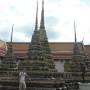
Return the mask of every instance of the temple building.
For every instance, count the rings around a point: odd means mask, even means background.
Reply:
[[[59,72],[58,71],[55,67],[55,64],[52,55],[51,50],[49,46],[47,35],[45,27],[44,16],[44,0],[42,0],[42,4],[41,19],[40,26],[38,29],[38,3],[37,1],[36,17],[35,28],[32,36],[31,43],[28,43],[28,47],[26,48],[27,50],[23,58],[21,56],[21,58],[16,54],[14,52],[15,48],[13,48],[13,44],[12,40],[13,34],[13,27],[12,25],[11,40],[8,45],[8,49],[6,55],[1,58],[0,69],[0,84],[2,87],[0,88],[2,88],[9,87],[3,90],[13,90],[13,88],[15,88],[14,90],[17,90],[18,88],[22,88],[24,87],[20,84],[24,83],[25,84],[26,82],[27,86],[27,90],[29,90],[29,87],[32,90],[40,90],[41,87],[41,90],[53,90],[58,87],[64,84],[64,81],[63,74]],[[20,75],[22,72],[22,77],[21,80],[20,82]],[[28,78],[26,78],[23,75],[25,75],[25,73],[27,74]],[[22,80],[23,77],[24,82],[21,82]],[[21,85],[21,87],[17,86],[20,85]],[[20,45],[19,49],[21,47]],[[24,78],[26,79],[24,81]],[[23,55],[22,53],[21,55]],[[19,89],[21,90],[23,89]]]
[[[90,82],[90,45],[84,45],[83,41],[81,42],[77,42],[77,39],[75,21],[74,24],[74,31],[75,41],[73,42],[55,42],[49,43],[48,40],[45,24],[44,17],[45,19],[44,12],[44,0],[42,0],[42,4],[41,17],[40,26],[38,26],[38,2],[37,0],[36,15],[35,26],[31,40],[31,42],[21,42],[23,43],[17,42],[13,42],[13,31],[14,29],[12,24],[12,29],[11,33],[10,42],[5,43],[4,41],[0,41],[0,89],[3,88],[2,90],[17,90],[19,89],[19,85],[23,82],[18,82],[21,81],[19,80],[21,72],[24,76],[22,77],[27,86],[27,90],[59,90],[59,86],[60,87],[64,88],[62,90],[67,90],[63,87],[70,81],[70,83],[73,81],[84,81],[86,80]],[[25,79],[25,75],[29,77],[27,77]],[[67,86],[66,88],[69,90]],[[22,85],[21,89],[23,87]]]
[[[81,70],[77,69],[78,68],[81,66],[79,64],[78,67],[75,66],[75,62],[73,65],[74,60],[76,61],[80,60],[80,64],[81,63],[83,58],[85,60],[85,64],[89,67],[86,68],[90,68],[89,64],[90,62],[90,45],[84,45],[83,42],[77,42],[76,34],[76,30],[75,23],[74,24],[75,42],[48,42],[48,38],[47,37],[45,25],[44,18],[44,0],[42,0],[42,5],[41,18],[40,27],[38,27],[38,3],[37,1],[36,17],[35,26],[31,41],[30,43],[22,42],[12,42],[12,38],[13,32],[11,35],[11,42],[7,42],[7,46],[6,43],[4,43],[0,42],[0,57],[3,59],[8,56],[11,55],[15,58],[16,55],[17,62],[18,61],[22,61],[22,65],[21,63],[19,67],[18,66],[19,71],[22,67],[26,68],[25,67],[31,70],[35,69],[35,68],[39,70],[48,70],[50,72],[58,72],[63,73],[72,71],[76,70]],[[23,66],[23,63],[28,63],[29,60],[30,64],[33,63],[32,69],[30,66]],[[72,63],[72,70],[69,68],[69,64]],[[7,51],[7,47],[8,47],[8,51]],[[41,65],[41,67],[37,67]],[[31,61],[33,60],[34,62]],[[11,62],[14,63],[16,62]],[[6,51],[7,53],[6,55]]]
[[[73,54],[74,42],[49,42],[49,47],[50,45],[51,52],[55,65],[55,66],[58,71],[59,72],[63,72],[67,70],[65,69],[64,68],[64,63],[66,62],[70,62],[72,59]],[[14,54],[17,56],[18,60],[24,60],[24,58],[28,58],[28,54],[27,56],[28,50],[28,46],[29,48],[31,44],[30,43],[22,42],[12,42],[12,46]],[[90,45],[85,45],[81,42],[78,42],[79,49],[81,50],[83,44],[84,49],[86,54],[89,59],[88,58],[87,64],[90,63]],[[7,42],[8,48],[10,43],[11,42]]]

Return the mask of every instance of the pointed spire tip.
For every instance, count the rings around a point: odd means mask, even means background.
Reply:
[[[12,43],[13,34],[13,30],[14,24],[12,24],[12,28],[11,35],[11,41],[10,42]]]
[[[41,18],[40,29],[42,28],[45,29],[44,20],[44,0],[42,0],[42,7]]]
[[[36,19],[35,26],[35,30],[38,30],[38,0],[37,0],[37,4],[36,13]]]
[[[76,30],[75,19],[74,21],[74,30],[75,42],[77,42]]]

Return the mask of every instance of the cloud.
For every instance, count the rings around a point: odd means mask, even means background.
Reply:
[[[50,3],[54,2],[53,3],[62,1],[60,0],[49,0]]]
[[[53,42],[54,41],[59,38],[60,34],[52,29],[53,28],[47,28],[50,30],[47,30],[47,35],[49,39],[49,41]]]
[[[10,37],[8,36],[10,36],[9,31],[8,33],[5,29],[4,31],[0,32],[0,37],[1,39],[6,41],[10,41]]]
[[[90,1],[88,0],[45,0],[45,24],[47,32],[48,38],[49,36],[49,41],[57,42],[64,41],[69,42],[74,41],[74,35],[73,30],[74,26],[73,25],[75,19],[76,23],[77,35],[78,41],[81,41],[84,36],[84,40],[85,44],[90,44],[89,38],[90,32],[90,12]],[[14,34],[13,39],[15,41],[19,41],[23,42],[26,41],[30,41],[32,33],[33,33],[36,14],[36,4],[37,0],[4,0],[0,0],[0,38],[6,41],[8,40],[9,42],[9,38],[12,24],[15,24],[14,30]],[[39,23],[40,25],[41,9],[41,0],[38,0],[39,2],[39,15],[38,13],[39,19]]]
[[[47,19],[45,21],[46,27],[51,27],[56,26],[58,22],[59,22],[57,18],[53,16],[49,16],[45,18]]]
[[[90,6],[90,0],[80,0],[83,4],[88,6],[89,4]]]

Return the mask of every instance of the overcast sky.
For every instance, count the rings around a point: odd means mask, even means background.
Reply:
[[[45,0],[45,25],[48,37],[48,40],[51,42],[73,42],[74,40],[74,19],[76,23],[77,36],[78,40],[78,41],[82,41],[82,40],[84,36],[84,43],[86,44],[90,44],[90,0]],[[14,25],[14,30],[13,41],[16,42],[27,42],[31,41],[31,37],[34,29],[36,13],[36,4],[37,0],[0,0],[0,39],[6,41],[10,41],[10,36],[12,25],[13,23]],[[40,24],[41,8],[41,0],[38,0],[39,4],[39,22]]]

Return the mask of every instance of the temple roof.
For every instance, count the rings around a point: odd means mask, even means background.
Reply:
[[[64,52],[67,51],[65,52],[72,51],[74,46],[73,47],[74,43],[72,42],[50,42],[49,44],[52,51],[60,51]],[[28,50],[28,47],[29,43],[19,42],[12,42],[13,48],[13,49],[17,51],[17,50],[20,51]],[[89,47],[88,46],[90,45],[86,46],[88,49]],[[6,43],[9,44],[9,42]],[[80,46],[80,43],[79,44]]]
[[[50,45],[51,51],[54,55],[59,56],[63,55],[61,56],[68,56],[66,55],[71,56],[73,52],[74,43],[72,42],[50,42],[49,45]],[[22,53],[24,56],[26,52],[27,53],[29,43],[21,42],[13,42],[12,45],[14,52],[20,55],[21,57]],[[90,45],[84,45],[85,47],[86,52],[89,56],[90,58]],[[81,45],[80,41],[79,43],[79,47]],[[7,42],[7,46],[9,43],[10,42]]]

